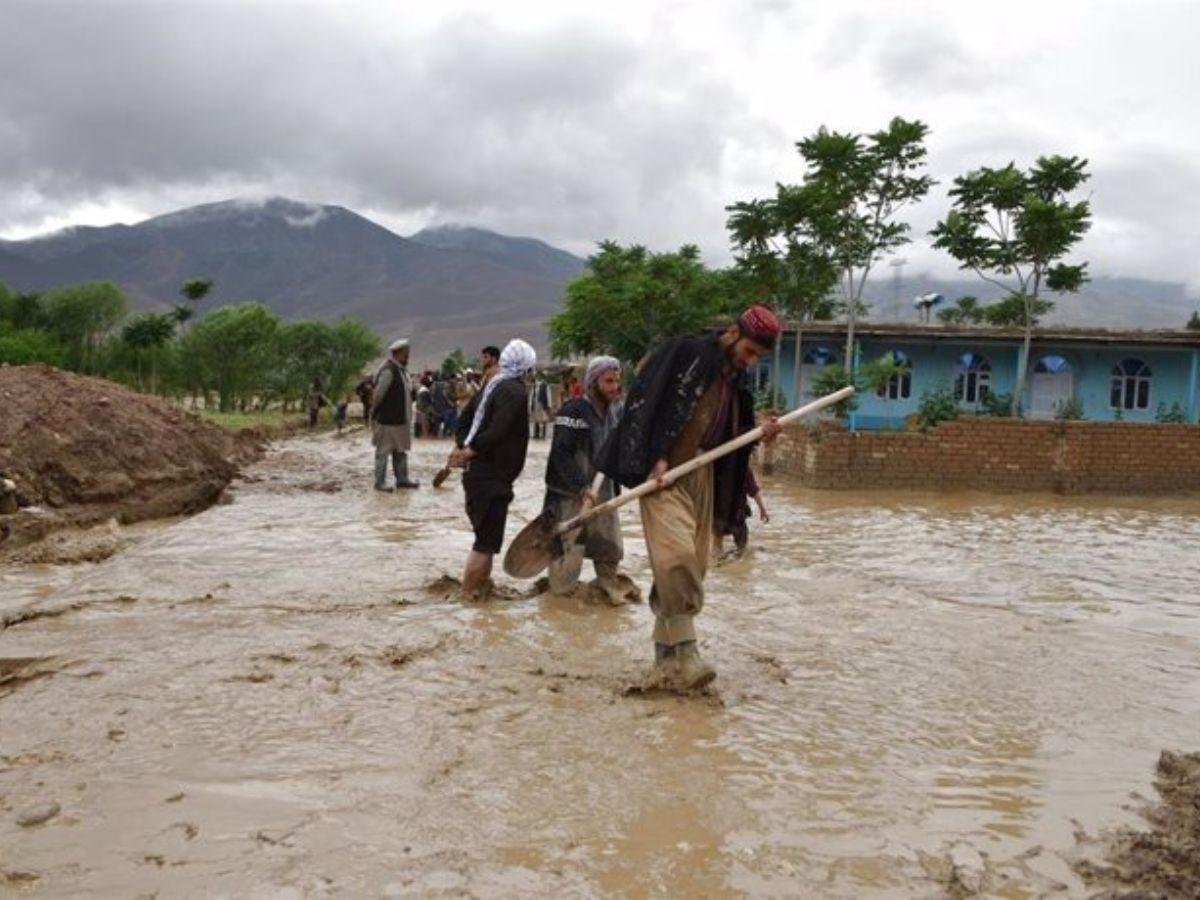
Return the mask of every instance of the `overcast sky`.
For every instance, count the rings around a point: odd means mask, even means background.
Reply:
[[[71,224],[129,222],[192,204],[238,196],[277,195],[349,207],[403,234],[430,223],[457,222],[535,236],[582,254],[604,237],[666,249],[697,242],[714,265],[729,260],[724,207],[803,174],[792,143],[820,127],[870,132],[898,114],[930,124],[930,171],[941,183],[911,217],[917,240],[903,252],[910,271],[953,271],[951,262],[928,248],[924,234],[945,208],[952,177],[979,165],[1028,164],[1039,154],[1061,153],[1089,158],[1095,223],[1083,251],[1094,272],[1182,280],[1200,291],[1200,65],[1200,2],[852,2],[624,2],[252,3],[0,0],[0,237],[19,238]]]

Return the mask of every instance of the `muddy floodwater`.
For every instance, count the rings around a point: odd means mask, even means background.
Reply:
[[[1003,897],[1084,894],[1069,864],[1081,852],[1080,835],[1136,822],[1136,794],[1147,795],[1160,749],[1200,749],[1200,501],[812,493],[766,478],[770,525],[752,525],[752,555],[711,573],[701,643],[721,675],[708,697],[629,696],[651,657],[647,606],[612,608],[540,596],[468,607],[425,586],[458,569],[470,543],[457,476],[438,492],[427,487],[447,445],[418,441],[415,466],[422,490],[389,496],[370,491],[371,451],[361,432],[282,443],[233,487],[232,502],[184,520],[89,536],[124,548],[101,563],[0,568],[0,612],[25,619],[0,632],[0,891],[55,895],[461,896],[714,896],[927,897],[978,889]],[[510,536],[540,507],[545,445],[534,444],[509,527]],[[645,590],[648,570],[636,510],[623,510],[628,570]]]

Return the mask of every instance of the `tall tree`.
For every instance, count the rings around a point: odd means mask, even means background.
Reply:
[[[925,196],[934,182],[922,173],[927,152],[924,143],[930,129],[923,122],[894,117],[886,129],[866,135],[832,132],[823,127],[795,146],[807,166],[801,185],[779,185],[775,200],[782,220],[790,224],[795,242],[808,247],[836,271],[840,307],[848,319],[844,367],[847,374],[853,369],[855,328],[859,316],[866,310],[863,295],[867,279],[876,263],[910,240],[908,224],[899,220],[900,211]]]
[[[197,305],[214,289],[214,280],[206,277],[195,277],[186,280],[181,287],[180,293],[186,300],[187,304],[177,304],[173,311],[174,318],[181,325],[194,317]]]
[[[730,310],[727,275],[705,268],[697,248],[688,244],[675,253],[651,253],[641,246],[624,247],[607,240],[588,260],[588,270],[568,283],[562,311],[549,319],[552,354],[561,359],[576,354],[608,353],[630,363],[639,360],[651,347],[667,338],[701,329]]]
[[[794,395],[798,403],[802,391],[802,336],[804,324],[814,320],[831,318],[834,309],[833,292],[838,282],[839,272],[830,255],[805,234],[802,225],[811,195],[819,189],[814,186],[788,188],[780,185],[776,197],[736,203],[726,208],[730,215],[727,224],[736,252],[736,265],[753,287],[754,293],[792,323],[796,332],[794,348]],[[771,387],[772,406],[779,406],[781,342],[776,342]]]
[[[1062,262],[1090,228],[1091,210],[1088,200],[1072,202],[1068,197],[1089,178],[1086,159],[1054,155],[1040,158],[1027,172],[1010,163],[1002,168],[982,168],[956,178],[950,192],[953,207],[931,232],[935,247],[945,250],[965,268],[1008,293],[1008,299],[989,308],[988,319],[1010,318],[1015,311],[1025,332],[1010,412],[1018,416],[1027,372],[1034,324],[1054,305],[1041,292],[1075,292],[1087,281],[1086,263],[1070,264]]]
[[[1187,330],[1200,331],[1200,311],[1194,311],[1186,324]]]
[[[50,329],[68,348],[68,364],[71,368],[87,373],[91,372],[96,351],[101,341],[126,315],[128,308],[127,300],[118,288],[110,282],[87,282],[63,288],[47,296],[44,301],[45,316]]]
[[[229,411],[239,404],[244,406],[265,388],[268,374],[277,363],[276,336],[280,321],[264,306],[255,302],[222,307],[202,317],[183,340],[183,355],[199,371],[205,391],[217,391],[221,411]]]
[[[176,321],[172,314],[147,313],[133,317],[123,326],[121,338],[134,354],[139,389],[143,387],[142,374],[142,366],[145,357],[149,357],[151,368],[151,390],[156,392],[158,379],[157,364],[158,352],[171,340],[175,333]]]

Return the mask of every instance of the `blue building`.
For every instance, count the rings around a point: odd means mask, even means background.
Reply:
[[[1188,423],[1197,423],[1200,408],[1200,331],[1121,331],[1045,327],[1034,331],[1023,405],[1026,418],[1054,418],[1066,407],[1088,420],[1154,422],[1161,413],[1182,412]],[[860,395],[852,426],[867,429],[903,427],[906,417],[917,411],[923,393],[949,388],[965,411],[980,411],[988,394],[1012,394],[1016,382],[1023,335],[1020,330],[931,324],[861,323],[856,326],[855,351],[859,364],[888,354],[905,369],[879,391]],[[813,382],[824,366],[843,364],[846,329],[845,323],[819,322],[804,326],[800,349],[800,372],[796,373],[796,332],[784,333],[779,356],[780,386],[785,409],[812,399]],[[764,359],[754,374],[758,387],[767,388],[776,358]]]

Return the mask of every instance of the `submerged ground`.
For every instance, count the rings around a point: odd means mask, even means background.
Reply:
[[[186,520],[90,534],[93,564],[8,566],[0,577],[0,675],[0,889],[86,894],[600,895],[931,896],[982,889],[1010,897],[1086,892],[1070,866],[1090,851],[1080,835],[1138,823],[1134,793],[1148,795],[1161,748],[1195,749],[1200,711],[1200,501],[814,494],[766,480],[773,521],[752,531],[753,555],[714,572],[702,632],[706,653],[722,673],[712,696],[684,699],[627,695],[648,663],[650,617],[645,605],[616,609],[545,597],[466,607],[424,586],[458,568],[469,544],[458,485],[385,497],[369,490],[370,449],[361,433],[287,441],[250,469],[231,502]],[[509,534],[538,509],[545,447],[535,444]],[[629,572],[649,587],[636,513],[625,511]],[[419,442],[416,471],[427,485],[446,448]],[[42,825],[19,826],[18,817],[52,803],[60,809]]]

